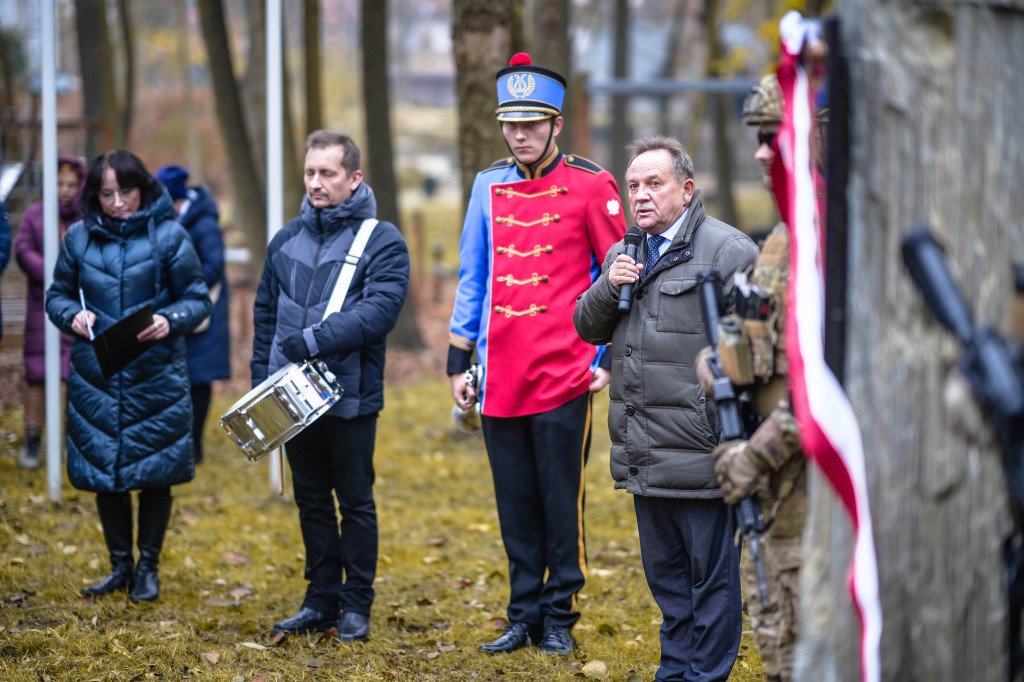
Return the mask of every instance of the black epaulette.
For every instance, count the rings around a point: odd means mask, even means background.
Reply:
[[[583,157],[576,155],[565,155],[565,165],[595,174],[599,173],[604,169],[595,163]]]
[[[514,159],[511,157],[506,157],[508,158],[501,159],[493,163],[485,169],[485,172],[491,170],[510,167],[510,166],[514,165]]]

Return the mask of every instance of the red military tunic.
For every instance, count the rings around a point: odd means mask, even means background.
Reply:
[[[625,222],[614,179],[607,171],[584,159],[555,153],[534,179],[524,179],[511,159],[480,174],[474,187],[474,200],[467,215],[462,248],[463,261],[474,258],[472,231],[478,225],[486,230],[488,239],[480,239],[479,248],[489,250],[490,270],[479,275],[486,278],[486,287],[478,305],[472,305],[472,287],[465,287],[462,276],[452,321],[452,344],[465,350],[476,344],[484,372],[482,414],[498,417],[522,416],[554,409],[587,391],[598,349],[577,337],[572,320],[577,296],[586,291],[599,273],[605,254],[624,234]],[[479,206],[479,216],[470,216],[474,206]],[[478,308],[477,320],[468,308]]]

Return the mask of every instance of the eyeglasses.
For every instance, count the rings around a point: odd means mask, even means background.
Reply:
[[[136,192],[138,188],[133,187],[131,188],[124,188],[117,191],[100,191],[99,196],[100,200],[106,202],[112,202],[115,195],[119,196],[122,201],[127,201]]]
[[[759,131],[757,135],[758,146],[765,145],[771,146],[771,145],[775,138],[777,132]]]

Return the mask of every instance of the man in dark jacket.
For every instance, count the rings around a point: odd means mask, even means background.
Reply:
[[[228,289],[226,277],[223,236],[219,223],[219,213],[213,197],[204,186],[187,187],[189,171],[181,166],[171,165],[156,171],[155,176],[166,188],[174,204],[178,222],[186,228],[203,267],[203,273],[213,305],[213,312],[186,337],[186,350],[193,410],[193,442],[195,463],[199,464],[203,458],[202,435],[210,404],[212,381],[230,378],[230,347]]]
[[[340,311],[324,315],[341,269],[362,223],[376,215],[376,202],[371,188],[362,181],[359,149],[348,136],[321,130],[310,134],[306,141],[305,178],[306,193],[299,216],[283,227],[270,242],[255,302],[252,380],[254,387],[286,364],[313,358],[324,360],[342,385],[343,395],[328,412],[293,438],[286,448],[305,547],[308,588],[301,608],[294,616],[274,624],[274,632],[299,633],[337,628],[343,641],[367,640],[378,551],[378,528],[372,489],[374,480],[373,457],[377,414],[383,408],[383,382],[386,336],[395,325],[408,289],[409,255],[404,241],[396,226],[386,222],[376,224],[359,260]],[[340,533],[333,492],[341,514]]]
[[[623,242],[612,246],[604,260],[603,273],[578,300],[573,322],[582,340],[597,344],[612,343],[609,425],[612,444],[610,463],[616,488],[633,494],[644,567],[650,589],[663,614],[659,682],[708,682],[728,679],[740,642],[742,621],[738,547],[733,543],[734,520],[716,479],[712,451],[718,442],[717,417],[695,375],[694,358],[705,342],[697,282],[698,272],[712,267],[730,290],[733,274],[753,263],[758,250],[751,240],[736,229],[706,215],[693,178],[693,163],[675,138],[650,137],[631,143],[626,179],[631,212],[638,227],[646,234],[636,261],[623,253]],[[619,287],[632,284],[631,308],[624,313],[618,309]]]

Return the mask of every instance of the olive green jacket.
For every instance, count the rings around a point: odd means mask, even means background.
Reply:
[[[712,450],[719,440],[717,414],[695,377],[694,358],[707,343],[700,307],[697,279],[702,269],[713,268],[726,285],[726,295],[731,291],[733,274],[752,265],[758,253],[757,247],[743,232],[705,214],[699,188],[695,193],[683,224],[653,269],[635,287],[630,311],[620,314],[617,293],[608,280],[608,267],[623,250],[622,241],[612,247],[605,258],[602,275],[578,299],[573,321],[581,339],[596,344],[613,344],[608,424],[612,443],[610,466],[616,489],[624,489],[629,493],[654,497],[715,498],[722,497],[713,468]],[[644,239],[639,260],[646,260],[646,243]]]

